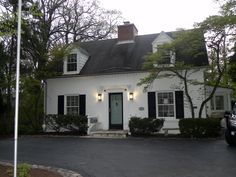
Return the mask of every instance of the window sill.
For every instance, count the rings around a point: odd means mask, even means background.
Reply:
[[[64,72],[63,75],[68,75],[75,74],[79,74],[81,72],[79,71],[66,71],[68,72]]]
[[[172,64],[154,64],[153,67],[156,68],[165,68],[174,67],[176,65]]]

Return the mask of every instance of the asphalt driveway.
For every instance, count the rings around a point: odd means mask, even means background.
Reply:
[[[198,141],[184,140],[158,139],[131,138],[125,139],[92,139],[72,137],[24,137],[19,139],[19,155],[18,160],[22,162],[26,162],[34,164],[46,165],[68,169],[76,171],[85,177],[224,177],[222,176],[232,177],[236,177],[236,148],[228,147],[223,140],[202,140]],[[13,161],[13,139],[0,140],[0,161]]]

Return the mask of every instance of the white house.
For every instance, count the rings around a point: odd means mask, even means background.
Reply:
[[[189,104],[183,89],[183,84],[177,77],[156,79],[147,92],[144,92],[143,87],[137,85],[141,78],[145,77],[148,73],[141,68],[144,61],[144,56],[151,52],[155,52],[157,45],[172,41],[173,32],[162,32],[158,34],[138,35],[138,32],[134,24],[126,23],[118,27],[118,38],[96,41],[84,42],[76,45],[68,56],[64,59],[63,75],[56,77],[47,79],[46,82],[45,110],[46,114],[75,114],[88,115],[89,118],[93,117],[98,120],[94,129],[101,130],[110,130],[114,129],[127,130],[130,117],[134,116],[143,117],[156,117],[165,119],[164,127],[178,127],[178,121],[182,118],[191,118]],[[174,65],[176,60],[184,61],[193,65],[193,70],[195,70],[189,77],[200,82],[204,82],[204,73],[205,69],[208,64],[208,58],[204,43],[200,48],[204,54],[194,59],[190,57],[176,58],[174,54],[170,58],[170,66]],[[210,88],[203,85],[190,85],[189,89],[194,104],[195,112],[197,115],[201,103],[206,96]],[[230,92],[225,90],[218,90],[225,101],[224,107],[221,106],[219,101],[214,102],[215,107],[207,106],[203,112],[203,118],[215,111],[214,108],[220,108],[226,110],[230,109]],[[223,99],[216,96],[213,99]]]

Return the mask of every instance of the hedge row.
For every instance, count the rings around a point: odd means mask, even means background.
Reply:
[[[87,133],[88,125],[88,121],[87,116],[83,116],[79,115],[78,116],[70,115],[60,115],[52,114],[50,115],[46,115],[45,120],[45,122],[47,129],[52,130],[56,131],[54,132],[59,132],[70,131],[75,134],[82,135],[86,135]]]
[[[220,119],[218,118],[193,118],[190,118],[186,119],[181,119],[179,122],[179,129],[182,136],[187,137],[195,138],[210,137],[216,137],[220,135],[221,128]]]
[[[164,119],[145,118],[135,117],[131,117],[129,123],[129,127],[131,135],[135,136],[139,136],[150,135],[156,132],[159,132],[163,125],[164,121]]]

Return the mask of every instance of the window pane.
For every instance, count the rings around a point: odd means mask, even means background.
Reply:
[[[158,108],[158,116],[160,117],[164,117],[164,114],[163,105],[159,105]]]
[[[67,106],[71,106],[71,103],[70,105],[71,101],[71,96],[67,96]]]
[[[174,117],[174,105],[168,105],[167,113],[167,117]]]
[[[77,71],[77,63],[68,63],[67,66],[67,71]]]
[[[160,93],[158,93],[158,104],[163,104],[162,94]]]
[[[76,54],[72,54],[68,55],[68,62],[76,62],[77,56]]]
[[[224,97],[222,96],[215,96],[215,109],[218,110],[224,110]]]
[[[70,115],[78,115],[78,107],[67,107],[67,114]]]
[[[169,103],[169,104],[173,104],[173,93],[169,93],[168,97]]]
[[[212,97],[211,102],[211,110],[214,110],[214,99]]]

